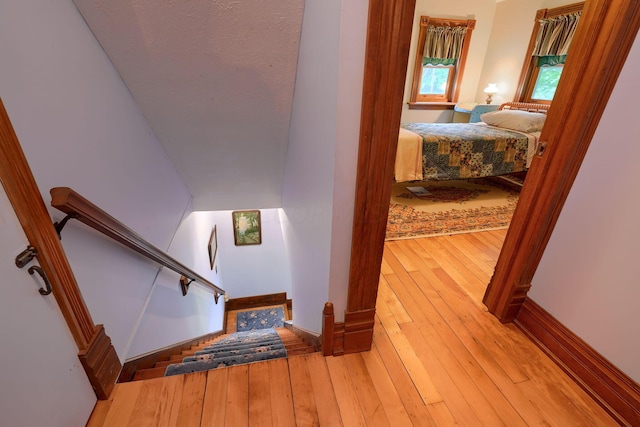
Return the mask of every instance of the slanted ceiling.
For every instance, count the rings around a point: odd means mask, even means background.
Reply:
[[[130,91],[193,196],[195,210],[215,210],[281,207],[281,195],[303,12],[303,0],[74,0],[75,4]]]

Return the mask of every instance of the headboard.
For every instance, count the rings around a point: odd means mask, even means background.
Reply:
[[[545,104],[530,103],[516,102],[507,102],[500,105],[499,110],[517,110],[542,113],[546,114],[550,106],[551,105]]]

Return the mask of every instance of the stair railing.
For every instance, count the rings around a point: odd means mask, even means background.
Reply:
[[[150,243],[138,234],[70,188],[66,187],[56,187],[49,190],[52,197],[51,205],[68,215],[63,220],[55,224],[56,230],[59,235],[66,223],[70,219],[76,219],[140,254],[172,270],[181,275],[179,282],[183,295],[187,294],[189,285],[194,281],[208,288],[213,290],[216,304],[220,295],[224,295],[225,291],[170,256]]]

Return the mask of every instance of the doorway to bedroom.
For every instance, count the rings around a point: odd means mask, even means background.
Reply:
[[[520,196],[521,202],[513,219],[513,224],[507,236],[484,300],[490,312],[504,323],[513,321],[521,306],[561,208],[566,198],[638,29],[637,9],[634,4],[588,1],[592,6],[582,21],[583,32],[576,49],[595,53],[592,55],[579,55],[566,67],[562,80],[567,83],[559,85],[557,98],[548,120],[545,155],[533,162],[531,172]],[[366,348],[369,341],[365,333],[372,333],[363,319],[373,319],[382,254],[393,168],[391,157],[396,148],[392,141],[397,138],[397,125],[400,120],[400,108],[405,74],[387,64],[404,63],[413,20],[415,0],[393,0],[389,2],[371,1],[369,15],[384,22],[401,24],[369,27],[367,49],[369,61],[365,63],[363,107],[353,229],[352,252],[350,275],[345,327],[353,325],[353,333],[345,334],[345,344],[349,338],[350,350]],[[601,78],[597,81],[583,78],[585,70]],[[617,43],[606,43],[614,38]]]

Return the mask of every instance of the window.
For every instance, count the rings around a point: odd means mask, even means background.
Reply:
[[[550,104],[553,98],[563,70],[563,66],[580,18],[583,2],[553,9],[543,9],[538,11],[525,63],[521,75],[516,97],[518,101]]]
[[[419,108],[420,104],[431,103],[453,103],[457,101],[459,87],[462,77],[472,31],[475,26],[475,20],[458,20],[438,19],[422,16],[420,22],[420,29],[417,48],[409,108]]]
[[[563,70],[563,65],[556,65],[554,66],[546,66],[538,68],[538,71],[531,96],[531,100],[540,101],[551,101],[553,98]]]

